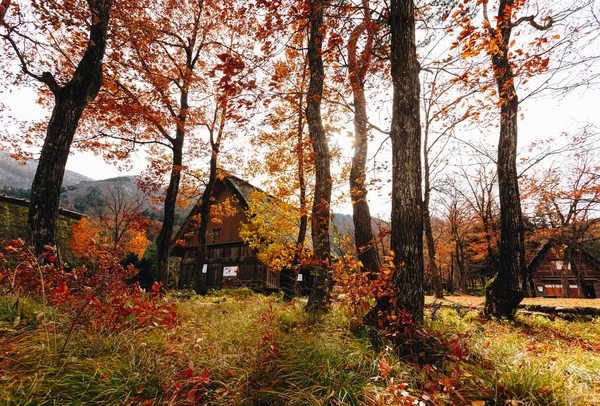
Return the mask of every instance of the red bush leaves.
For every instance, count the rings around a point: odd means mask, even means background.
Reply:
[[[33,251],[20,240],[0,243],[0,286],[15,294],[32,296],[60,309],[71,317],[71,323],[103,330],[119,330],[157,326],[172,328],[177,324],[177,315],[174,304],[161,296],[162,285],[157,283],[153,285],[151,292],[145,292],[136,284],[126,282],[139,272],[133,267],[122,267],[114,256],[106,252],[101,254],[96,262],[89,265],[68,269],[49,252],[37,258],[33,255]]]

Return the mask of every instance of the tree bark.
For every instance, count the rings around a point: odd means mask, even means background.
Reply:
[[[307,304],[307,311],[313,311],[326,310],[328,299],[328,272],[330,256],[330,242],[329,231],[332,182],[330,171],[330,154],[327,137],[323,125],[321,115],[321,103],[325,78],[322,55],[322,46],[324,34],[323,17],[326,4],[324,0],[308,0],[310,27],[308,50],[310,77],[307,99],[306,117],[315,158],[315,187],[311,221],[311,231],[315,261],[312,291]]]
[[[436,257],[436,251],[431,222],[430,206],[431,192],[429,156],[428,139],[429,129],[429,123],[427,121],[424,136],[423,146],[424,172],[424,187],[423,210],[424,229],[428,252],[429,261],[429,265],[432,277],[434,289],[434,295],[436,299],[443,299],[443,288],[441,274],[437,266]]]
[[[300,212],[300,222],[296,245],[296,250],[290,267],[286,268],[281,271],[281,286],[283,293],[283,300],[290,301],[294,298],[298,269],[303,253],[307,230],[308,222],[306,188],[306,183],[304,171],[304,114],[303,109],[304,99],[301,92],[298,98],[297,111],[298,117],[297,126],[296,155],[298,163],[298,179],[300,194],[299,198]],[[303,74],[303,84],[305,79],[306,65]]]
[[[565,257],[565,263],[562,267],[566,267],[567,276],[569,271],[568,266],[571,265],[571,271],[575,277],[577,282],[578,290],[578,298],[585,298],[585,282],[583,272],[580,271],[578,266],[578,259],[581,260],[580,256],[583,249],[574,245],[569,245],[566,250]],[[577,258],[577,253],[579,253],[579,258]],[[567,278],[567,286],[568,284],[568,275]]]
[[[348,46],[348,77],[352,88],[354,107],[354,151],[349,179],[355,237],[355,244],[358,258],[363,266],[363,271],[374,273],[378,272],[381,264],[372,227],[371,216],[367,198],[368,191],[365,184],[367,156],[368,152],[368,133],[366,99],[364,89],[364,82],[370,63],[371,48],[373,41],[373,35],[368,1],[362,0],[364,19],[352,32]],[[359,60],[357,56],[357,43],[359,38],[365,31],[367,35],[366,44]]]
[[[172,148],[172,165],[170,179],[165,198],[163,211],[164,215],[161,230],[156,240],[157,248],[156,271],[156,277],[159,282],[166,284],[168,280],[169,272],[169,259],[175,221],[175,212],[181,177],[181,173],[183,161],[183,146],[186,133],[186,124],[189,107],[189,87],[190,75],[188,74],[184,80],[184,85],[180,95],[180,109],[177,118],[177,128],[175,138],[170,140]],[[194,65],[191,61],[191,50],[187,50],[188,60],[187,59],[188,72],[193,71]]]
[[[516,168],[518,125],[517,116],[519,103],[514,84],[514,74],[508,58],[508,50],[512,27],[510,11],[514,0],[500,0],[497,22],[500,38],[493,38],[500,50],[491,55],[492,64],[500,100],[501,116],[497,166],[500,202],[500,217],[501,231],[499,253],[500,266],[497,275],[487,287],[484,311],[487,316],[512,319],[527,289],[524,241],[524,229],[521,209],[517,167]]]
[[[33,246],[37,256],[43,252],[46,245],[56,245],[58,212],[61,187],[70,148],[83,111],[96,97],[102,85],[102,63],[105,52],[110,15],[113,0],[90,1],[91,25],[87,48],[72,77],[65,85],[60,86],[49,72],[44,72],[41,78],[48,85],[54,96],[55,102],[32,186],[27,228],[27,243]]]
[[[412,316],[414,322],[423,323],[424,295],[423,282],[424,276],[423,253],[423,220],[421,179],[421,142],[419,66],[416,55],[415,24],[415,10],[413,0],[392,0],[390,14],[391,48],[391,73],[393,84],[393,109],[390,135],[392,142],[393,167],[392,182],[391,248],[394,254],[395,275],[393,281],[396,292],[396,305],[399,311],[403,309]]]
[[[200,221],[200,225],[198,233],[198,249],[196,258],[196,262],[194,274],[194,285],[195,291],[199,294],[206,294],[206,277],[202,272],[202,268],[207,262],[207,256],[206,233],[208,228],[208,224],[210,220],[210,209],[212,202],[212,196],[217,180],[217,166],[218,148],[213,147],[210,163],[209,179],[201,198]]]
[[[183,129],[178,129],[176,137],[172,145],[172,166],[169,184],[166,193],[163,211],[163,223],[159,234],[156,240],[157,248],[156,271],[156,280],[165,284],[168,282],[169,270],[168,264],[174,225],[175,223],[175,211],[181,176],[183,150],[184,134]]]

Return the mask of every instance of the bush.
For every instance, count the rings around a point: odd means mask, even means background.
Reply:
[[[38,299],[44,306],[49,305],[57,309],[68,317],[70,323],[102,330],[118,330],[143,327],[153,324],[171,327],[176,323],[177,317],[174,304],[161,299],[161,286],[155,283],[149,293],[140,289],[139,285],[126,283],[139,272],[132,266],[123,267],[119,264],[118,259],[107,252],[102,252],[96,262],[67,270],[57,259],[50,249],[37,259],[30,247],[25,246],[22,239],[8,242],[0,242],[0,289],[19,297]]]

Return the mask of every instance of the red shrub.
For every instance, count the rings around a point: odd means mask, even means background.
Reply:
[[[31,249],[23,244],[21,240],[7,242],[0,242],[0,287],[11,293],[36,297],[70,315],[73,323],[98,329],[118,330],[159,325],[169,328],[178,323],[174,304],[161,297],[161,285],[155,283],[150,293],[145,292],[136,284],[126,283],[139,272],[131,266],[125,268],[119,264],[118,259],[107,252],[100,253],[98,260],[90,265],[84,265],[71,269],[66,269],[54,256],[51,248],[37,259]]]

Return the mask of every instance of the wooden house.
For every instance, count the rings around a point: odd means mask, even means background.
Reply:
[[[600,298],[600,261],[584,249],[576,249],[573,256],[577,271],[583,274],[583,292],[579,285],[571,263],[565,260],[565,246],[552,242],[546,242],[537,252],[528,265],[529,274],[533,276],[537,296],[552,297],[563,297],[563,284],[568,279],[569,288],[568,297]]]
[[[225,173],[222,179],[218,180],[213,191],[213,197],[214,201],[206,236],[208,263],[202,267],[203,278],[206,282],[206,288],[235,287],[246,287],[258,291],[276,290],[280,287],[279,274],[268,271],[267,267],[257,259],[256,253],[253,249],[243,242],[239,234],[241,226],[246,220],[245,210],[248,206],[248,200],[251,194],[258,189],[242,179]],[[182,287],[193,286],[194,274],[194,269],[198,269],[196,258],[198,247],[198,241],[197,237],[201,198],[196,204],[184,222],[174,239],[170,255],[181,258],[178,286]]]
[[[27,221],[30,202],[28,199],[17,198],[5,195],[0,195],[0,240],[6,240],[25,239],[27,228]],[[62,208],[59,208],[57,245],[62,257],[67,261],[71,259],[71,252],[67,242],[71,236],[71,226],[76,223],[85,216],[84,214]]]

